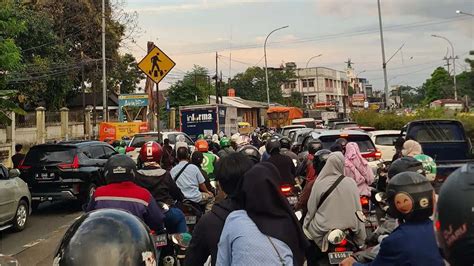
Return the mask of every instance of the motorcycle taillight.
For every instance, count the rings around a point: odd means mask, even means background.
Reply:
[[[291,194],[292,190],[292,186],[287,184],[283,185],[280,186],[280,191],[281,191],[283,195],[287,195]]]
[[[347,241],[348,240],[344,239],[335,247],[335,252],[343,252],[347,250],[346,245],[347,245]]]
[[[360,202],[363,208],[364,207],[365,207],[369,205],[369,198],[367,197],[362,197],[360,198]]]

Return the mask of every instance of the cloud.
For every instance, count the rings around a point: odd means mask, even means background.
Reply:
[[[203,0],[199,1],[195,0],[196,1],[184,1],[180,3],[176,4],[158,4],[154,3],[153,5],[140,4],[139,1],[135,2],[133,6],[141,6],[137,7],[128,8],[125,10],[129,12],[150,13],[163,13],[186,12],[198,10],[205,10],[225,8],[234,5],[241,5],[259,3],[264,3],[269,1],[259,0],[217,0],[219,1],[211,0]]]

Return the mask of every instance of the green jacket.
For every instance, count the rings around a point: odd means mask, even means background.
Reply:
[[[205,152],[207,153],[203,153],[203,157],[204,157],[203,161],[201,165],[202,169],[208,174],[210,179],[213,180],[214,178],[213,171],[214,173],[214,165],[217,159],[217,156],[210,152]]]

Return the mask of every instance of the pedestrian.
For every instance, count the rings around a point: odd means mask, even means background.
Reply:
[[[235,200],[238,185],[241,181],[244,175],[253,165],[248,157],[240,153],[233,153],[220,160],[216,165],[215,174],[220,186],[227,196],[223,201],[215,203],[211,211],[205,214],[200,218],[193,231],[193,237],[186,253],[185,265],[203,265],[207,260],[211,255],[211,264],[216,266],[217,248],[218,244],[223,227],[227,217],[231,212],[237,209],[237,204]]]
[[[408,156],[413,157],[416,155],[422,154],[423,153],[421,145],[416,141],[414,140],[408,140],[404,142],[402,151],[402,155],[404,156]]]
[[[174,162],[175,158],[173,154],[173,148],[171,147],[169,139],[164,139],[163,144],[163,155],[160,164],[162,168],[168,171],[174,166]]]
[[[236,199],[239,205],[239,210],[234,211],[228,215],[223,228],[218,246],[217,265],[304,265],[304,252],[308,243],[288,202],[279,192],[279,173],[276,167],[268,163],[262,163],[254,166],[244,176],[237,194]]]
[[[344,176],[344,155],[340,152],[333,152],[328,157],[326,163],[314,183],[312,189],[307,205],[308,211],[304,221],[303,229],[305,234],[311,241],[312,246],[307,251],[308,266],[315,265],[319,261],[327,258],[326,250],[323,247],[324,239],[328,232],[336,228],[351,229],[354,234],[354,241],[359,246],[363,245],[366,237],[365,224],[357,219],[355,212],[362,209],[360,201],[358,188],[354,180]],[[328,196],[322,199],[322,195],[327,193]]]
[[[345,160],[345,167],[344,172],[345,176],[350,177],[354,179],[357,185],[359,190],[360,196],[364,196],[371,197],[371,192],[370,185],[374,182],[374,174],[366,159],[362,157],[360,152],[359,147],[356,142],[350,142],[346,145]]]
[[[15,147],[15,156],[14,154],[11,158],[13,164],[13,168],[18,168],[25,157],[25,154],[21,153],[22,149],[23,149],[23,145],[21,144],[16,144]]]

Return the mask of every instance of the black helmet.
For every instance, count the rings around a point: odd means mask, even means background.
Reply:
[[[317,152],[322,149],[322,145],[320,140],[318,139],[312,139],[314,140],[310,140],[307,144],[307,149],[309,154],[313,154],[313,156]]]
[[[279,138],[276,138],[272,137],[272,138],[268,140],[265,146],[266,152],[271,155],[271,154],[278,153],[280,152],[281,144],[280,146]]]
[[[255,147],[251,145],[246,145],[241,147],[236,151],[243,154],[249,157],[254,164],[259,163],[261,159],[261,155],[258,149]]]
[[[280,143],[282,149],[290,149],[291,147],[291,140],[287,137],[283,137],[279,139]]]
[[[119,154],[113,156],[109,158],[104,167],[104,171],[105,179],[107,184],[114,183],[118,183],[126,181],[131,181],[134,179],[136,168],[136,163],[128,156],[123,154]]]
[[[463,166],[452,173],[443,184],[439,193],[437,204],[437,212],[435,226],[437,239],[439,244],[443,251],[443,255],[451,265],[474,265],[474,169],[474,164],[470,163]]]
[[[317,151],[314,155],[313,163],[313,167],[315,170],[317,175],[318,174],[319,174],[325,165],[328,157],[331,152],[332,151],[325,149]]]
[[[391,178],[387,186],[387,196],[389,207],[388,213],[393,217],[407,221],[422,221],[429,218],[433,213],[434,199],[434,190],[431,184],[425,176],[415,172],[402,172]]]
[[[412,157],[402,157],[392,162],[388,170],[388,171],[387,175],[389,179],[398,174],[404,172],[416,172],[422,174],[424,174],[423,166],[421,162],[416,159]]]
[[[113,209],[103,209],[91,212],[83,215],[71,225],[65,234],[56,253],[53,264],[61,266],[89,265],[91,266],[106,265],[110,266],[129,265],[157,265],[157,261],[154,244],[148,228],[139,218],[125,211]]]

